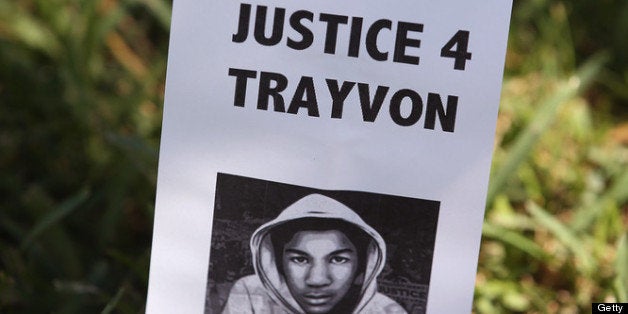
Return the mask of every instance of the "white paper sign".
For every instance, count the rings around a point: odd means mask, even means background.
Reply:
[[[511,0],[377,1],[207,1],[175,0],[174,5],[147,306],[147,313],[470,313],[511,8]]]

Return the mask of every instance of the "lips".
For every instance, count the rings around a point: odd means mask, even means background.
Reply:
[[[331,294],[323,293],[308,293],[303,296],[305,302],[311,305],[322,305],[330,301],[333,297]]]

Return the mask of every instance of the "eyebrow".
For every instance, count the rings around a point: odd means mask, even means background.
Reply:
[[[284,252],[288,253],[292,253],[301,255],[305,255],[309,256],[309,254],[303,251],[296,249],[289,248],[284,250],[286,251]]]
[[[344,248],[346,249],[342,249],[334,251],[327,255],[337,255],[345,253],[351,253],[355,252],[353,250],[349,248]]]
[[[343,249],[337,250],[330,253],[328,256],[333,255],[337,255],[345,253],[351,253],[355,251],[349,248],[345,248]],[[309,254],[303,251],[296,249],[292,248],[288,248],[284,251],[287,253],[292,253],[296,254],[309,256]]]

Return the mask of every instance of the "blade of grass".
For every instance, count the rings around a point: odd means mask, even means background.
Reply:
[[[162,27],[166,30],[170,30],[171,18],[171,9],[166,3],[166,1],[160,0],[138,0],[142,3],[150,10],[159,22]]]
[[[126,289],[124,288],[126,287],[121,287],[116,294],[108,303],[101,313],[103,314],[107,314],[112,313],[115,309],[120,300],[124,294]]]
[[[116,32],[110,32],[106,38],[106,43],[113,55],[128,71],[134,75],[136,79],[140,80],[146,77],[148,73],[147,67],[141,57],[136,54],[133,50],[126,42],[122,36]]]
[[[573,228],[578,231],[582,231],[591,226],[591,225],[600,214],[605,207],[608,201],[613,201],[617,204],[622,204],[628,201],[628,175],[628,171],[624,171],[617,180],[616,179],[610,188],[589,206],[581,208],[576,212],[572,224]]]
[[[39,50],[53,57],[57,56],[60,52],[61,45],[56,36],[39,20],[31,14],[14,3],[10,1],[0,1],[0,38],[3,33],[9,34],[14,39],[22,43],[30,48]]]
[[[571,229],[542,208],[533,202],[528,202],[526,208],[536,222],[541,226],[546,228],[566,247],[571,251],[579,262],[576,266],[582,273],[589,275],[594,271],[596,262],[583,245],[583,240]]]
[[[88,52],[91,74],[95,76],[103,75],[97,71],[105,71],[102,67],[102,61],[98,58],[103,58],[102,49],[106,41],[108,34],[112,33],[127,13],[122,6],[118,5],[118,1],[101,1],[99,5],[95,7],[86,15],[85,22],[87,26],[84,36],[84,42],[83,47]]]
[[[498,226],[489,222],[484,222],[482,230],[482,235],[487,238],[491,238],[510,245],[522,251],[539,260],[544,261],[549,259],[549,254],[544,251],[538,244],[522,235],[521,233]]]
[[[568,79],[552,97],[548,99],[543,103],[531,122],[517,139],[510,150],[507,158],[491,179],[489,186],[487,198],[487,206],[491,205],[496,195],[503,187],[506,182],[517,169],[521,163],[525,160],[536,144],[539,138],[551,125],[554,120],[561,105],[577,95],[590,85],[608,59],[607,54],[598,54],[587,61],[579,70],[577,74]]]
[[[24,250],[34,243],[35,240],[51,227],[57,224],[79,207],[82,204],[87,200],[90,194],[88,190],[84,189],[73,196],[66,200],[46,215],[42,217],[28,233],[25,237],[20,246],[21,249]]]

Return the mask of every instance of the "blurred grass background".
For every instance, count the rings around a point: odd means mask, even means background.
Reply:
[[[163,100],[171,0],[0,0],[0,313],[136,313],[144,310],[148,274],[158,147]],[[506,67],[474,302],[475,313],[590,313],[591,302],[628,302],[628,2],[624,0],[515,0]]]

